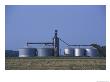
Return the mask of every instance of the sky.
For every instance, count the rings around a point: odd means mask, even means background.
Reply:
[[[17,50],[26,46],[26,42],[52,42],[52,39],[54,35],[54,30],[57,29],[58,31],[58,37],[70,44],[81,45],[83,44],[88,45],[94,43],[96,43],[100,45],[105,45],[106,43],[106,6],[102,5],[6,5],[5,8],[5,36],[6,36],[5,40],[6,46],[5,46],[7,50]],[[60,47],[61,49],[66,47],[66,45],[61,42],[60,43]],[[36,45],[32,45],[30,46],[37,47],[37,45]]]

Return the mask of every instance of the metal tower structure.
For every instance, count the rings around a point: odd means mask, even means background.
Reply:
[[[59,56],[59,39],[57,35],[57,32],[59,31],[55,30],[54,39],[53,37],[53,42],[54,52],[54,56]]]

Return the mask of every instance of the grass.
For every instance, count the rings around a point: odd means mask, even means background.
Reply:
[[[106,70],[106,59],[102,57],[103,58],[97,57],[92,58],[86,57],[31,57],[25,58],[13,57],[9,57],[5,59],[5,69],[8,70]]]

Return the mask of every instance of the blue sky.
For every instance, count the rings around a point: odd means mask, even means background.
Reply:
[[[54,35],[54,30],[57,29],[58,29],[58,34],[60,38],[67,42],[71,44],[89,44],[96,43],[101,45],[105,45],[106,43],[106,6],[102,5],[79,5],[49,5],[40,5],[34,6],[36,5],[21,5],[7,5],[5,9],[5,22],[6,30],[5,28],[6,38],[6,49],[9,49],[16,50],[20,48],[22,48],[26,45],[26,41],[33,42],[52,42],[52,38]],[[63,48],[66,46],[62,43],[60,43],[61,47]]]

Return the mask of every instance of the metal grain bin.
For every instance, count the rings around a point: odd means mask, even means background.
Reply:
[[[96,57],[98,54],[98,50],[95,48],[87,48],[86,51],[86,56],[92,57]]]
[[[81,57],[85,56],[85,49],[83,48],[76,48],[74,49],[75,53],[75,56],[80,56]]]
[[[37,55],[36,52],[37,51],[36,48],[23,48],[19,49],[19,57],[32,57]]]
[[[37,48],[38,54],[39,57],[43,57],[50,56],[54,56],[54,49],[52,48]]]
[[[64,55],[67,56],[74,56],[74,48],[65,48],[64,51]]]

